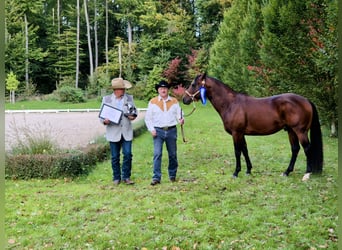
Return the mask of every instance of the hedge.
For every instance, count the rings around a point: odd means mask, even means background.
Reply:
[[[93,144],[84,149],[65,153],[47,154],[19,155],[6,155],[5,166],[5,177],[13,179],[23,179],[38,178],[42,179],[49,178],[61,178],[65,177],[72,178],[90,173],[92,169],[96,166],[96,163],[107,159],[108,146],[104,144]]]

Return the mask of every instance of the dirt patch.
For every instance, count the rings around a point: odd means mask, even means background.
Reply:
[[[10,151],[12,147],[17,144],[18,140],[24,140],[29,136],[47,136],[56,142],[57,145],[62,148],[72,149],[85,146],[100,136],[105,136],[105,129],[104,125],[100,123],[98,116],[98,112],[59,112],[29,113],[21,112],[19,113],[5,113],[5,147],[6,151]],[[140,111],[137,118],[134,122],[144,118],[145,113],[144,111]]]

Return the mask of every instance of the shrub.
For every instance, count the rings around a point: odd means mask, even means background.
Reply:
[[[83,92],[81,89],[68,86],[61,86],[57,91],[57,93],[59,97],[59,101],[62,102],[67,102],[78,103],[85,102],[85,97]]]
[[[88,175],[96,165],[97,162],[107,159],[108,145],[102,144],[94,144],[80,150],[69,152],[64,152],[53,154],[36,154],[14,155],[6,155],[5,166],[5,177],[13,179],[48,178],[61,178],[65,177],[74,178],[83,175]]]
[[[50,128],[52,127],[49,123],[47,124],[38,122],[32,125],[28,125],[26,122],[26,119],[24,119],[24,123],[17,124],[15,120],[10,121],[11,132],[6,134],[6,139],[11,145],[12,150],[11,154],[17,155],[22,154],[53,154],[58,151],[59,151],[59,147],[56,143],[55,137],[59,131],[53,130]]]

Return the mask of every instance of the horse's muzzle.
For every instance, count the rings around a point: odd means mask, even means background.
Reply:
[[[188,105],[194,100],[188,96],[184,96],[186,97],[183,97],[183,103],[186,105]]]

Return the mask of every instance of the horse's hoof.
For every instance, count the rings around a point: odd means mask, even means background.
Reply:
[[[232,176],[233,179],[235,179],[239,176],[236,176],[234,173]]]
[[[306,181],[310,179],[310,177],[311,173],[307,173],[303,176],[302,181]]]
[[[284,173],[282,173],[281,176],[286,177],[288,177],[288,174]]]

